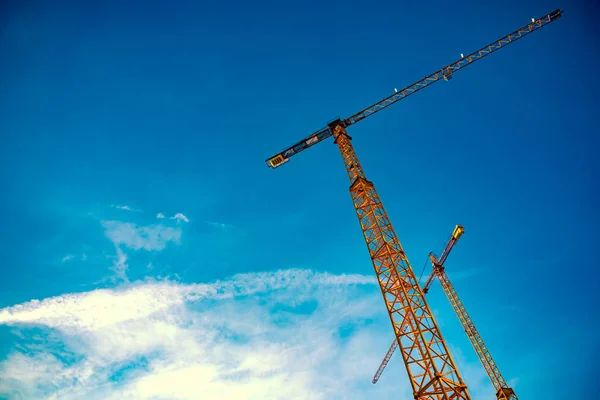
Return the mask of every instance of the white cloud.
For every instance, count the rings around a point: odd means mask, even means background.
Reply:
[[[128,270],[127,258],[126,254],[118,247],[116,249],[116,258],[113,264],[112,268],[115,273],[117,277],[124,281],[129,281],[126,274],[127,268]]]
[[[12,371],[4,385],[5,389],[19,389],[35,398],[68,398],[146,399],[163,396],[170,399],[188,399],[269,398],[275,394],[289,398],[327,398],[328,394],[346,390],[343,375],[330,382],[325,371],[337,372],[344,364],[344,341],[335,340],[340,323],[351,321],[360,324],[370,316],[379,300],[373,278],[359,275],[341,275],[319,274],[304,270],[287,270],[270,273],[244,274],[210,284],[181,284],[169,281],[136,283],[114,289],[67,295],[31,302],[0,310],[0,324],[32,324],[43,325],[60,331],[63,342],[83,359],[71,365],[64,364],[48,349],[35,352],[14,352],[0,367],[0,376],[5,371]],[[141,355],[150,360],[145,367],[126,373],[124,383],[115,383],[109,377],[121,367],[138,359]],[[282,305],[291,309],[305,301],[317,301],[320,305],[310,316],[284,311],[272,313],[270,307]],[[356,347],[363,353],[370,352],[370,347],[362,340],[376,340],[374,336],[355,336],[361,345]],[[353,299],[360,289],[364,283],[372,287],[367,298]],[[371,370],[364,369],[361,380],[368,389]],[[31,368],[37,372],[33,378],[24,372]],[[353,368],[349,379],[356,384]]]
[[[70,254],[68,255],[67,255],[61,259],[61,262],[65,262],[68,261],[73,260],[77,257],[75,255]],[[81,256],[78,257],[80,261],[86,261],[87,259],[87,255],[84,253],[82,253]]]
[[[40,301],[36,300],[0,310],[0,323],[34,322],[56,328],[92,330],[127,320],[146,317],[154,312],[188,301],[197,301],[209,299],[228,299],[238,296],[246,296],[269,292],[285,288],[308,288],[314,285],[322,286],[376,283],[374,278],[361,275],[334,275],[326,273],[319,274],[304,270],[292,269],[268,273],[237,274],[227,281],[217,281],[211,284],[193,284],[183,285],[169,281],[157,282],[153,281],[141,282],[115,289],[100,289],[80,294],[69,294]]]
[[[181,228],[168,227],[161,225],[137,226],[136,224],[117,221],[103,221],[102,224],[104,227],[106,236],[117,246],[122,245],[135,250],[143,249],[148,251],[155,250],[163,250],[169,242],[180,243],[181,233]]]
[[[169,219],[175,219],[179,221],[189,222],[189,220],[184,214],[180,213],[177,213],[172,217]]]
[[[165,218],[164,214],[159,212],[156,216],[157,219],[163,219]]]
[[[83,293],[70,294],[22,304],[0,310],[0,322],[26,333],[28,324],[45,327],[47,332],[56,332],[62,346],[24,344],[21,350],[15,348],[0,366],[0,395],[18,390],[25,398],[54,399],[227,399],[269,399],[274,398],[307,399],[412,398],[403,363],[398,356],[377,385],[371,385],[371,378],[387,348],[391,331],[374,277],[359,275],[335,275],[294,269],[272,272],[234,275],[231,279],[205,284],[183,284],[171,281],[147,281]],[[348,333],[345,337],[339,336],[342,328]]]
[[[112,207],[122,210],[127,211],[134,211],[138,212],[141,211],[141,210],[133,208],[127,205],[112,205]]]
[[[208,220],[207,224],[220,229],[229,229],[234,228],[234,225],[219,222],[209,221]]]

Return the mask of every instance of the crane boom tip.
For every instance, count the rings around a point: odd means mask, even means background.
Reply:
[[[563,10],[559,9],[558,9],[548,14],[548,15],[551,21],[553,21],[559,18],[563,12]]]
[[[461,225],[459,225],[457,224],[453,232],[452,237],[453,239],[457,240],[461,237],[464,232],[464,227]]]

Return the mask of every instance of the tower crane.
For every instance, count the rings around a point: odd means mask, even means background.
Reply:
[[[484,368],[496,391],[496,398],[499,400],[518,400],[514,390],[508,386],[500,371],[466,310],[456,291],[450,281],[443,266],[436,259],[434,255],[430,253],[429,255],[434,269],[430,278],[430,280],[435,273],[442,286],[445,293],[461,323]]]
[[[430,85],[442,79],[449,80],[455,72],[539,29],[560,18],[562,11],[556,10],[535,20],[512,33],[458,60],[351,116],[343,120],[337,118],[325,127],[264,161],[268,167],[276,168],[289,161],[291,157],[333,136],[342,157],[350,182],[349,190],[384,300],[407,371],[415,399],[471,399],[467,387],[458,371],[404,251],[393,228],[374,185],[367,178],[355,152],[346,128]],[[402,330],[404,323],[408,328]]]
[[[460,322],[477,354],[484,368],[496,391],[496,396],[497,400],[518,400],[514,390],[508,386],[476,328],[448,277],[443,265],[457,240],[463,235],[464,229],[461,225],[457,225],[454,230],[451,237],[442,254],[438,260],[431,252],[429,256],[433,267],[433,271],[428,278],[423,288],[423,293],[427,293],[435,277],[437,277]],[[373,380],[375,384],[381,375],[396,347],[396,341],[391,345]]]
[[[450,238],[438,261],[440,268],[442,268],[444,263],[452,249],[454,245],[462,235],[464,231],[463,226],[457,225]],[[373,384],[376,384],[396,349],[398,345],[397,339],[394,339],[379,367],[372,381]],[[427,294],[435,276],[435,269],[433,270],[422,289],[423,293]],[[402,333],[406,330],[408,326],[405,324],[402,328]]]

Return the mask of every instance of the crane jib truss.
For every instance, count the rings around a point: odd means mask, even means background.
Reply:
[[[496,391],[496,396],[497,400],[518,400],[517,396],[513,389],[509,387],[482,338],[470,317],[443,267],[439,265],[434,256],[430,254],[431,262],[434,267],[434,271],[449,301],[469,339],[493,386]]]
[[[444,78],[448,81],[454,73],[525,36],[558,19],[562,15],[562,10],[556,10],[530,23],[474,52],[448,65],[416,82],[351,116],[341,121],[341,125],[346,128],[426,87]],[[288,161],[290,157],[299,153],[332,136],[334,132],[327,126],[266,160],[266,164],[271,168],[275,168]]]

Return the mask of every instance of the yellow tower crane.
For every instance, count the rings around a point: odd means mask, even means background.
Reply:
[[[455,72],[514,42],[560,18],[562,11],[556,10],[531,22],[514,32],[456,61],[374,104],[344,120],[336,119],[320,130],[266,160],[267,167],[276,168],[289,161],[291,157],[332,136],[341,154],[350,182],[350,193],[382,294],[407,371],[415,399],[442,399],[446,400],[471,399],[467,387],[458,371],[413,271],[372,182],[368,180],[355,152],[346,128],[428,86],[443,79],[450,80]]]
[[[464,230],[461,226],[457,225],[440,258],[438,262],[439,265],[442,266],[450,253],[454,245],[458,240],[461,236]],[[389,361],[394,353],[398,345],[397,339],[393,341],[388,350],[377,371],[376,372],[372,381],[373,384],[377,383]],[[423,293],[425,294],[428,292],[429,288],[433,282],[433,277],[434,279],[436,273],[432,272],[422,289]],[[403,331],[409,326],[404,325],[401,331]]]
[[[499,400],[518,400],[514,390],[508,386],[499,369],[493,359],[452,284],[449,279],[445,270],[444,264],[450,252],[455,244],[464,232],[464,228],[460,225],[456,225],[449,241],[438,260],[431,252],[429,256],[433,267],[433,271],[428,278],[423,288],[423,293],[427,294],[434,278],[438,278],[447,297],[462,326],[466,333],[496,391],[496,398]],[[373,383],[376,383],[383,372],[389,361],[397,346],[397,342],[394,341],[385,356],[373,379]]]

